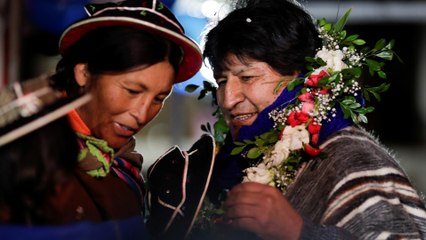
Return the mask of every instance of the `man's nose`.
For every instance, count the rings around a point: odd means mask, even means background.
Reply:
[[[223,105],[222,107],[229,110],[232,109],[236,105],[244,100],[244,95],[242,91],[242,87],[239,78],[238,78],[234,76],[230,76],[228,79],[223,92]]]

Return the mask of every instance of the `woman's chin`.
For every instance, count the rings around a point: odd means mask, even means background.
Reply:
[[[107,142],[109,147],[116,149],[120,149],[123,146],[129,141],[131,137],[115,137],[113,138],[107,138]]]

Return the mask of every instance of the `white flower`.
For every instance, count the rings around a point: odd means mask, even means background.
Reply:
[[[302,149],[304,144],[310,143],[309,142],[309,133],[304,125],[298,125],[294,127],[288,126],[284,128],[282,137],[280,141],[282,141],[285,147],[286,147],[290,150],[295,150]]]
[[[322,59],[327,64],[326,67],[331,69],[336,72],[336,71],[340,71],[345,68],[347,68],[347,65],[343,62],[343,58],[345,57],[344,53],[340,50],[329,50],[325,48],[324,48],[316,53],[316,57],[318,57]]]
[[[265,164],[261,163],[257,165],[258,166],[248,168],[244,170],[246,174],[246,175],[243,180],[243,182],[256,182],[264,184],[269,184],[273,179],[273,174],[267,168]]]
[[[290,151],[286,142],[282,141],[277,141],[275,144],[270,156],[267,156],[267,160],[266,162],[268,166],[276,166],[278,165],[289,156]]]

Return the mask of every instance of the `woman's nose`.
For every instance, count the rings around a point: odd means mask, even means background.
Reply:
[[[138,125],[142,126],[146,124],[148,120],[149,108],[149,104],[145,103],[147,102],[142,102],[141,104],[137,104],[135,107],[134,106],[130,112],[131,116],[134,117]]]

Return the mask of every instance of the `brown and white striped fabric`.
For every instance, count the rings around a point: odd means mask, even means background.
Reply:
[[[327,155],[324,159],[317,158],[310,161],[301,167],[294,182],[289,188],[286,195],[294,207],[304,216],[305,222],[301,238],[308,239],[426,239],[426,214],[424,200],[415,189],[409,179],[392,154],[371,135],[364,130],[352,127],[348,127],[337,132],[320,146]]]

